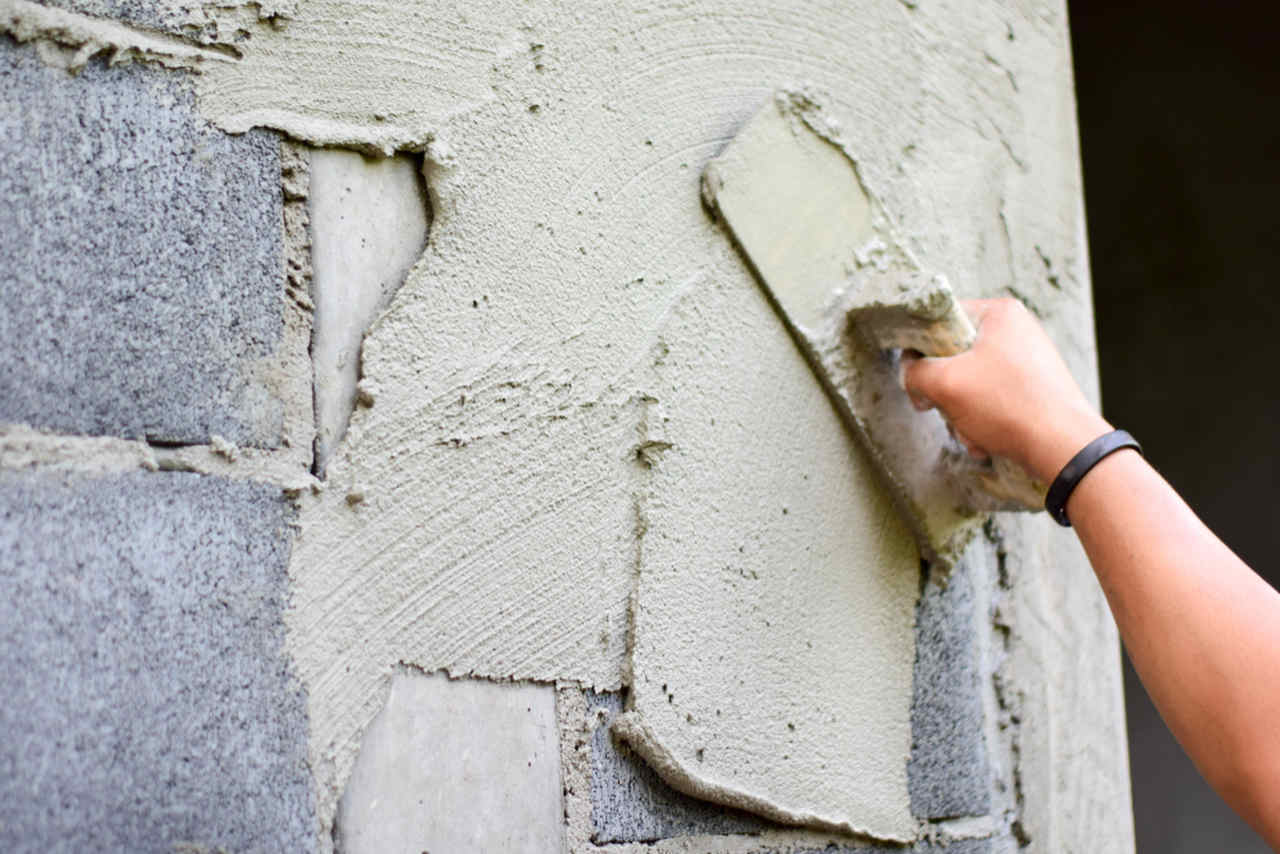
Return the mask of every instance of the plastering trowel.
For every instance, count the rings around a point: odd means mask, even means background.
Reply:
[[[704,202],[727,226],[842,417],[868,451],[894,501],[916,537],[924,559],[948,568],[991,510],[1042,510],[1045,486],[1006,459],[976,460],[959,444],[937,411],[916,412],[900,383],[901,357],[904,348],[929,356],[953,356],[969,348],[977,334],[942,275],[922,272],[893,235],[887,216],[861,182],[855,163],[843,148],[838,129],[813,95],[787,91],[777,93],[741,130],[702,175]]]

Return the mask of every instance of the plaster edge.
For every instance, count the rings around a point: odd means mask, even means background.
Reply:
[[[804,826],[883,841],[902,843],[911,843],[917,837],[873,832],[867,828],[810,813],[793,811],[778,806],[767,799],[708,780],[695,773],[671,753],[635,711],[629,711],[616,716],[612,729],[634,749],[666,783],[676,790],[693,797],[746,810],[780,823]]]
[[[135,62],[198,74],[211,63],[232,64],[241,61],[235,47],[219,44],[203,46],[169,34],[147,31],[124,23],[45,6],[30,0],[0,0],[0,30],[20,43],[34,43],[43,62],[77,74],[95,57],[104,56],[108,66]],[[255,128],[272,129],[299,142],[322,148],[344,148],[379,157],[388,157],[398,152],[422,153],[439,165],[448,165],[452,157],[435,130],[417,130],[378,119],[376,128],[367,124],[307,116],[287,110],[263,109],[223,114],[205,109],[204,98],[197,94],[205,118],[227,133],[241,134]],[[268,18],[261,18],[258,26],[270,26]]]
[[[205,62],[235,62],[235,57],[229,52],[196,45],[174,36],[148,32],[117,22],[44,6],[29,0],[0,0],[0,28],[21,43],[32,42],[60,47],[74,52],[58,63],[73,73],[83,68],[95,56],[106,54],[111,65],[135,61],[155,64],[172,69],[195,69]],[[48,62],[50,58],[48,51],[41,51],[41,58]]]

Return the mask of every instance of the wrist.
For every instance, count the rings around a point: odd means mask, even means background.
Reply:
[[[1074,456],[1093,440],[1114,429],[1101,415],[1090,409],[1083,409],[1064,414],[1057,419],[1055,423],[1040,431],[1033,438],[1028,456],[1028,467],[1032,474],[1046,484],[1051,483]]]

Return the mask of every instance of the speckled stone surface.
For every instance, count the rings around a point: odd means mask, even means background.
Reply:
[[[132,65],[110,68],[94,60],[78,76],[40,62],[33,49],[0,37],[0,196],[8,200],[0,214],[0,363],[0,421],[19,422],[53,432],[120,436],[175,443],[204,443],[217,434],[245,446],[276,447],[282,430],[284,406],[267,378],[269,360],[283,335],[282,201],[278,136],[261,130],[230,137],[197,115],[189,75]]]
[[[308,851],[314,848],[314,806],[307,760],[307,717],[304,698],[283,651],[291,508],[275,487],[182,473],[135,473],[98,477],[0,472],[0,676],[6,689],[0,719],[0,849],[9,852],[92,851],[164,852],[193,851]]]
[[[961,562],[943,585],[934,573],[925,586],[917,608],[916,659],[913,678],[912,751],[907,767],[912,811],[919,818],[938,819],[989,814],[992,807],[990,773],[985,739],[973,585],[967,569]]]

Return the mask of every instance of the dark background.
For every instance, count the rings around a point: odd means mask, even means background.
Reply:
[[[1219,536],[1274,585],[1280,586],[1280,379],[1280,242],[1275,238],[1280,201],[1280,11],[1257,3],[1117,2],[1070,2],[1087,213],[1105,415],[1143,441],[1147,456]],[[1197,852],[1269,852],[1263,842],[1208,788],[1165,728],[1126,661],[1126,691],[1138,854]]]

